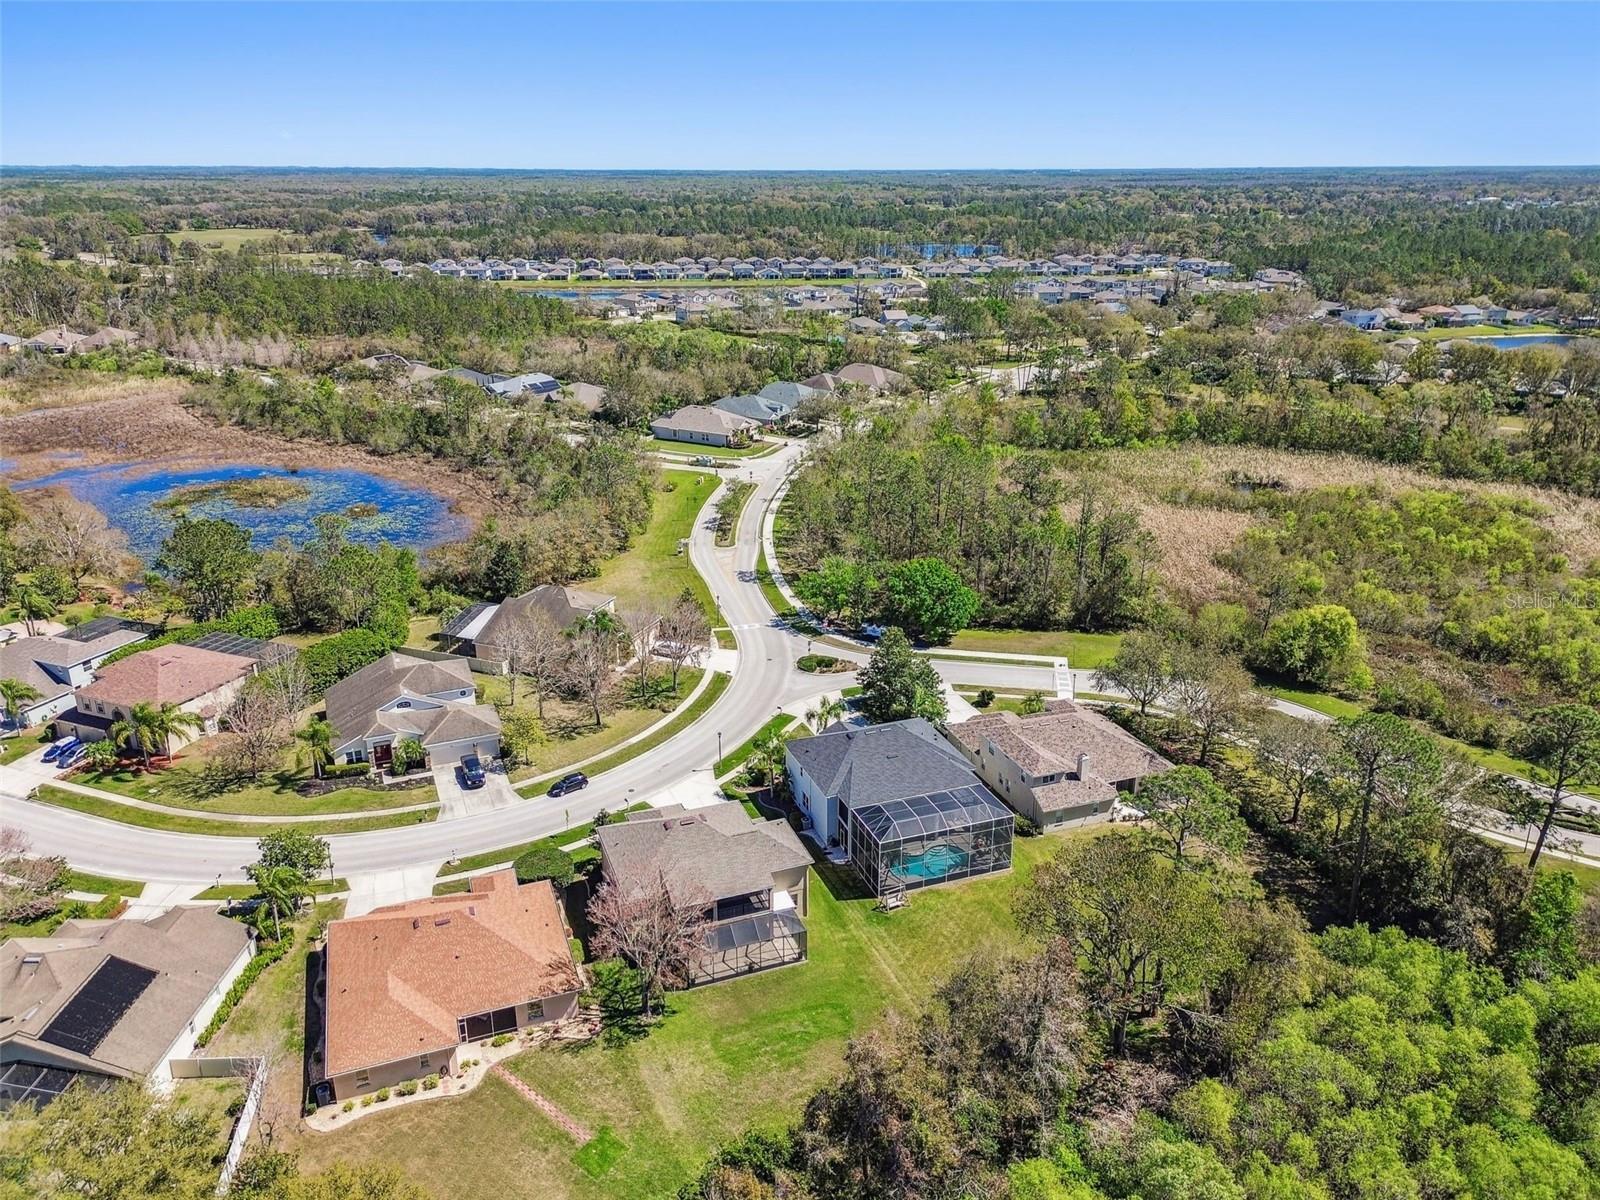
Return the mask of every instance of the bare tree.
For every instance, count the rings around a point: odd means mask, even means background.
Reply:
[[[222,723],[231,737],[227,752],[230,762],[243,774],[256,779],[276,763],[283,749],[291,740],[297,715],[309,703],[311,691],[309,680],[299,660],[295,658],[260,673],[246,683],[226,713]]]
[[[612,880],[601,885],[588,906],[592,945],[597,956],[622,956],[641,973],[641,1013],[649,1016],[656,998],[667,989],[689,984],[694,967],[704,950],[703,932],[713,900],[703,893],[675,898],[660,875],[644,886],[625,889]]]
[[[59,906],[61,893],[65,890],[68,869],[64,859],[57,857],[31,857],[31,841],[23,830],[7,826],[0,828],[0,921],[28,921],[52,912]]]
[[[568,686],[589,704],[596,727],[602,726],[603,707],[612,690],[614,632],[595,624],[585,623],[572,632],[568,640],[568,650],[564,665],[564,677]]]
[[[1192,730],[1198,739],[1197,758],[1200,766],[1206,766],[1217,742],[1227,734],[1253,725],[1264,704],[1252,690],[1253,679],[1240,663],[1233,659],[1203,650],[1190,650],[1174,657],[1172,690],[1178,715]]]
[[[560,630],[544,612],[536,609],[513,618],[498,632],[496,648],[505,658],[509,680],[509,703],[515,707],[519,678],[526,677],[535,689],[539,717],[543,718],[543,699],[551,684],[558,676],[568,651],[567,641]]]
[[[91,575],[113,573],[128,554],[127,538],[120,531],[112,528],[100,510],[69,495],[52,490],[46,493],[30,513],[23,539],[43,561],[59,568],[68,575],[76,589],[81,591],[84,579]]]
[[[685,591],[675,602],[662,621],[656,653],[671,665],[672,671],[671,677],[673,689],[677,690],[681,670],[686,666],[698,666],[705,658],[711,635],[710,623],[700,605],[691,593]]]
[[[635,601],[622,611],[620,617],[638,667],[640,688],[648,685],[650,667],[663,617],[658,606],[648,601]]]

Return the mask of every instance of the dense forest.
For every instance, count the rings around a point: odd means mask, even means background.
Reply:
[[[13,171],[0,189],[0,209],[9,243],[48,246],[59,254],[108,253],[126,262],[167,262],[177,250],[166,233],[203,245],[207,229],[242,227],[282,232],[265,252],[324,252],[374,259],[392,255],[410,261],[471,254],[669,258],[682,254],[828,254],[844,258],[929,242],[999,245],[1007,253],[1114,251],[1128,246],[1229,259],[1246,271],[1273,266],[1305,271],[1322,295],[1444,281],[1474,292],[1507,287],[1547,287],[1587,293],[1600,278],[1600,181],[1591,169],[1357,170],[1165,172],[937,172],[835,174],[444,172]]]

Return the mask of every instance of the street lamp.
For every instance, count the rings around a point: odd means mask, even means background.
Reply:
[[[717,767],[717,773],[721,775],[723,754],[722,749],[722,731],[719,730],[717,734],[718,744]]]

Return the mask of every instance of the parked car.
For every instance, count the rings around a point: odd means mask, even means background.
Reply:
[[[480,758],[475,754],[469,754],[460,759],[459,768],[463,786],[468,789],[477,789],[483,787],[486,781],[486,773]]]
[[[59,768],[66,769],[75,766],[85,758],[87,746],[79,743],[57,757],[56,764]]]
[[[552,797],[558,797],[587,787],[589,783],[587,776],[581,772],[573,772],[556,781],[550,788],[548,794]]]
[[[80,745],[80,740],[73,734],[54,742],[44,753],[42,761],[48,763],[58,761],[62,755],[69,752]]]
[[[716,460],[708,455],[700,455],[692,458],[692,465],[703,467],[711,467],[716,465]]]

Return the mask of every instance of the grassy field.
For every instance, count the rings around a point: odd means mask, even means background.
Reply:
[[[1366,710],[1362,705],[1330,694],[1276,685],[1261,684],[1258,689],[1267,694],[1302,706],[1336,719],[1357,716]]]
[[[796,718],[785,712],[771,718],[754,734],[738,746],[725,753],[719,763],[717,772],[719,776],[733,772],[743,765],[753,753],[757,742],[762,738],[772,733],[785,731],[796,724]],[[803,728],[796,733],[803,737],[804,733]]]
[[[530,1052],[511,1061],[510,1068],[592,1130],[610,1129],[603,1154],[583,1149],[493,1078],[466,1097],[367,1117],[343,1131],[295,1144],[310,1165],[342,1158],[369,1158],[392,1163],[425,1184],[438,1178],[438,1163],[449,1162],[448,1183],[433,1183],[440,1195],[518,1194],[532,1178],[550,1200],[593,1197],[638,1198],[671,1195],[713,1149],[751,1126],[777,1126],[795,1118],[808,1094],[837,1070],[846,1040],[877,1023],[886,1010],[912,1012],[925,1000],[935,982],[976,947],[1002,952],[1021,946],[1009,913],[1010,898],[1035,864],[1061,844],[1057,837],[1017,841],[1014,874],[919,892],[906,909],[883,915],[839,879],[812,878],[809,963],[672,996],[671,1015],[645,1038],[625,1046]]]
[[[1425,340],[1445,340],[1456,338],[1481,336],[1500,337],[1560,333],[1558,327],[1545,324],[1538,324],[1523,326],[1505,326],[1485,324],[1456,327],[1435,326],[1415,332],[1412,336]]]
[[[956,634],[949,645],[953,649],[977,652],[1048,655],[1065,657],[1073,668],[1094,669],[1102,666],[1113,657],[1121,641],[1121,635],[1051,631],[969,629]]]
[[[581,582],[583,588],[616,595],[618,611],[626,609],[630,601],[647,601],[666,607],[686,588],[691,589],[714,624],[725,624],[709,588],[693,567],[687,552],[679,553],[679,540],[691,536],[699,512],[720,481],[716,474],[683,470],[662,471],[665,486],[656,495],[649,523],[626,552],[610,560],[597,578]]]
[[[303,823],[247,823],[212,820],[200,815],[192,816],[150,811],[46,785],[38,789],[36,798],[41,802],[113,821],[171,832],[255,838],[291,828],[306,829],[319,835],[359,832],[431,821],[437,817],[437,807],[417,812],[380,814],[321,822],[308,826]]]
[[[548,740],[533,750],[533,764],[514,768],[511,773],[512,780],[519,780],[563,768],[601,753],[638,734],[659,720],[693,690],[702,673],[699,669],[685,668],[680,674],[678,693],[665,695],[657,705],[622,707],[606,713],[604,725],[597,729],[592,722],[592,714],[586,705],[552,697],[546,697],[544,725]],[[509,680],[502,676],[483,677],[485,703],[502,704],[509,700]],[[517,710],[536,712],[534,696],[524,683],[519,687]],[[666,674],[660,670],[658,679]]]
[[[217,249],[235,252],[248,243],[265,241],[276,236],[289,236],[291,231],[238,227],[229,227],[216,229],[196,230],[183,230],[167,233],[166,237],[174,246],[186,240],[191,240],[207,249]]]
[[[7,764],[49,744],[50,740],[42,730],[29,729],[0,741],[0,764]]]

